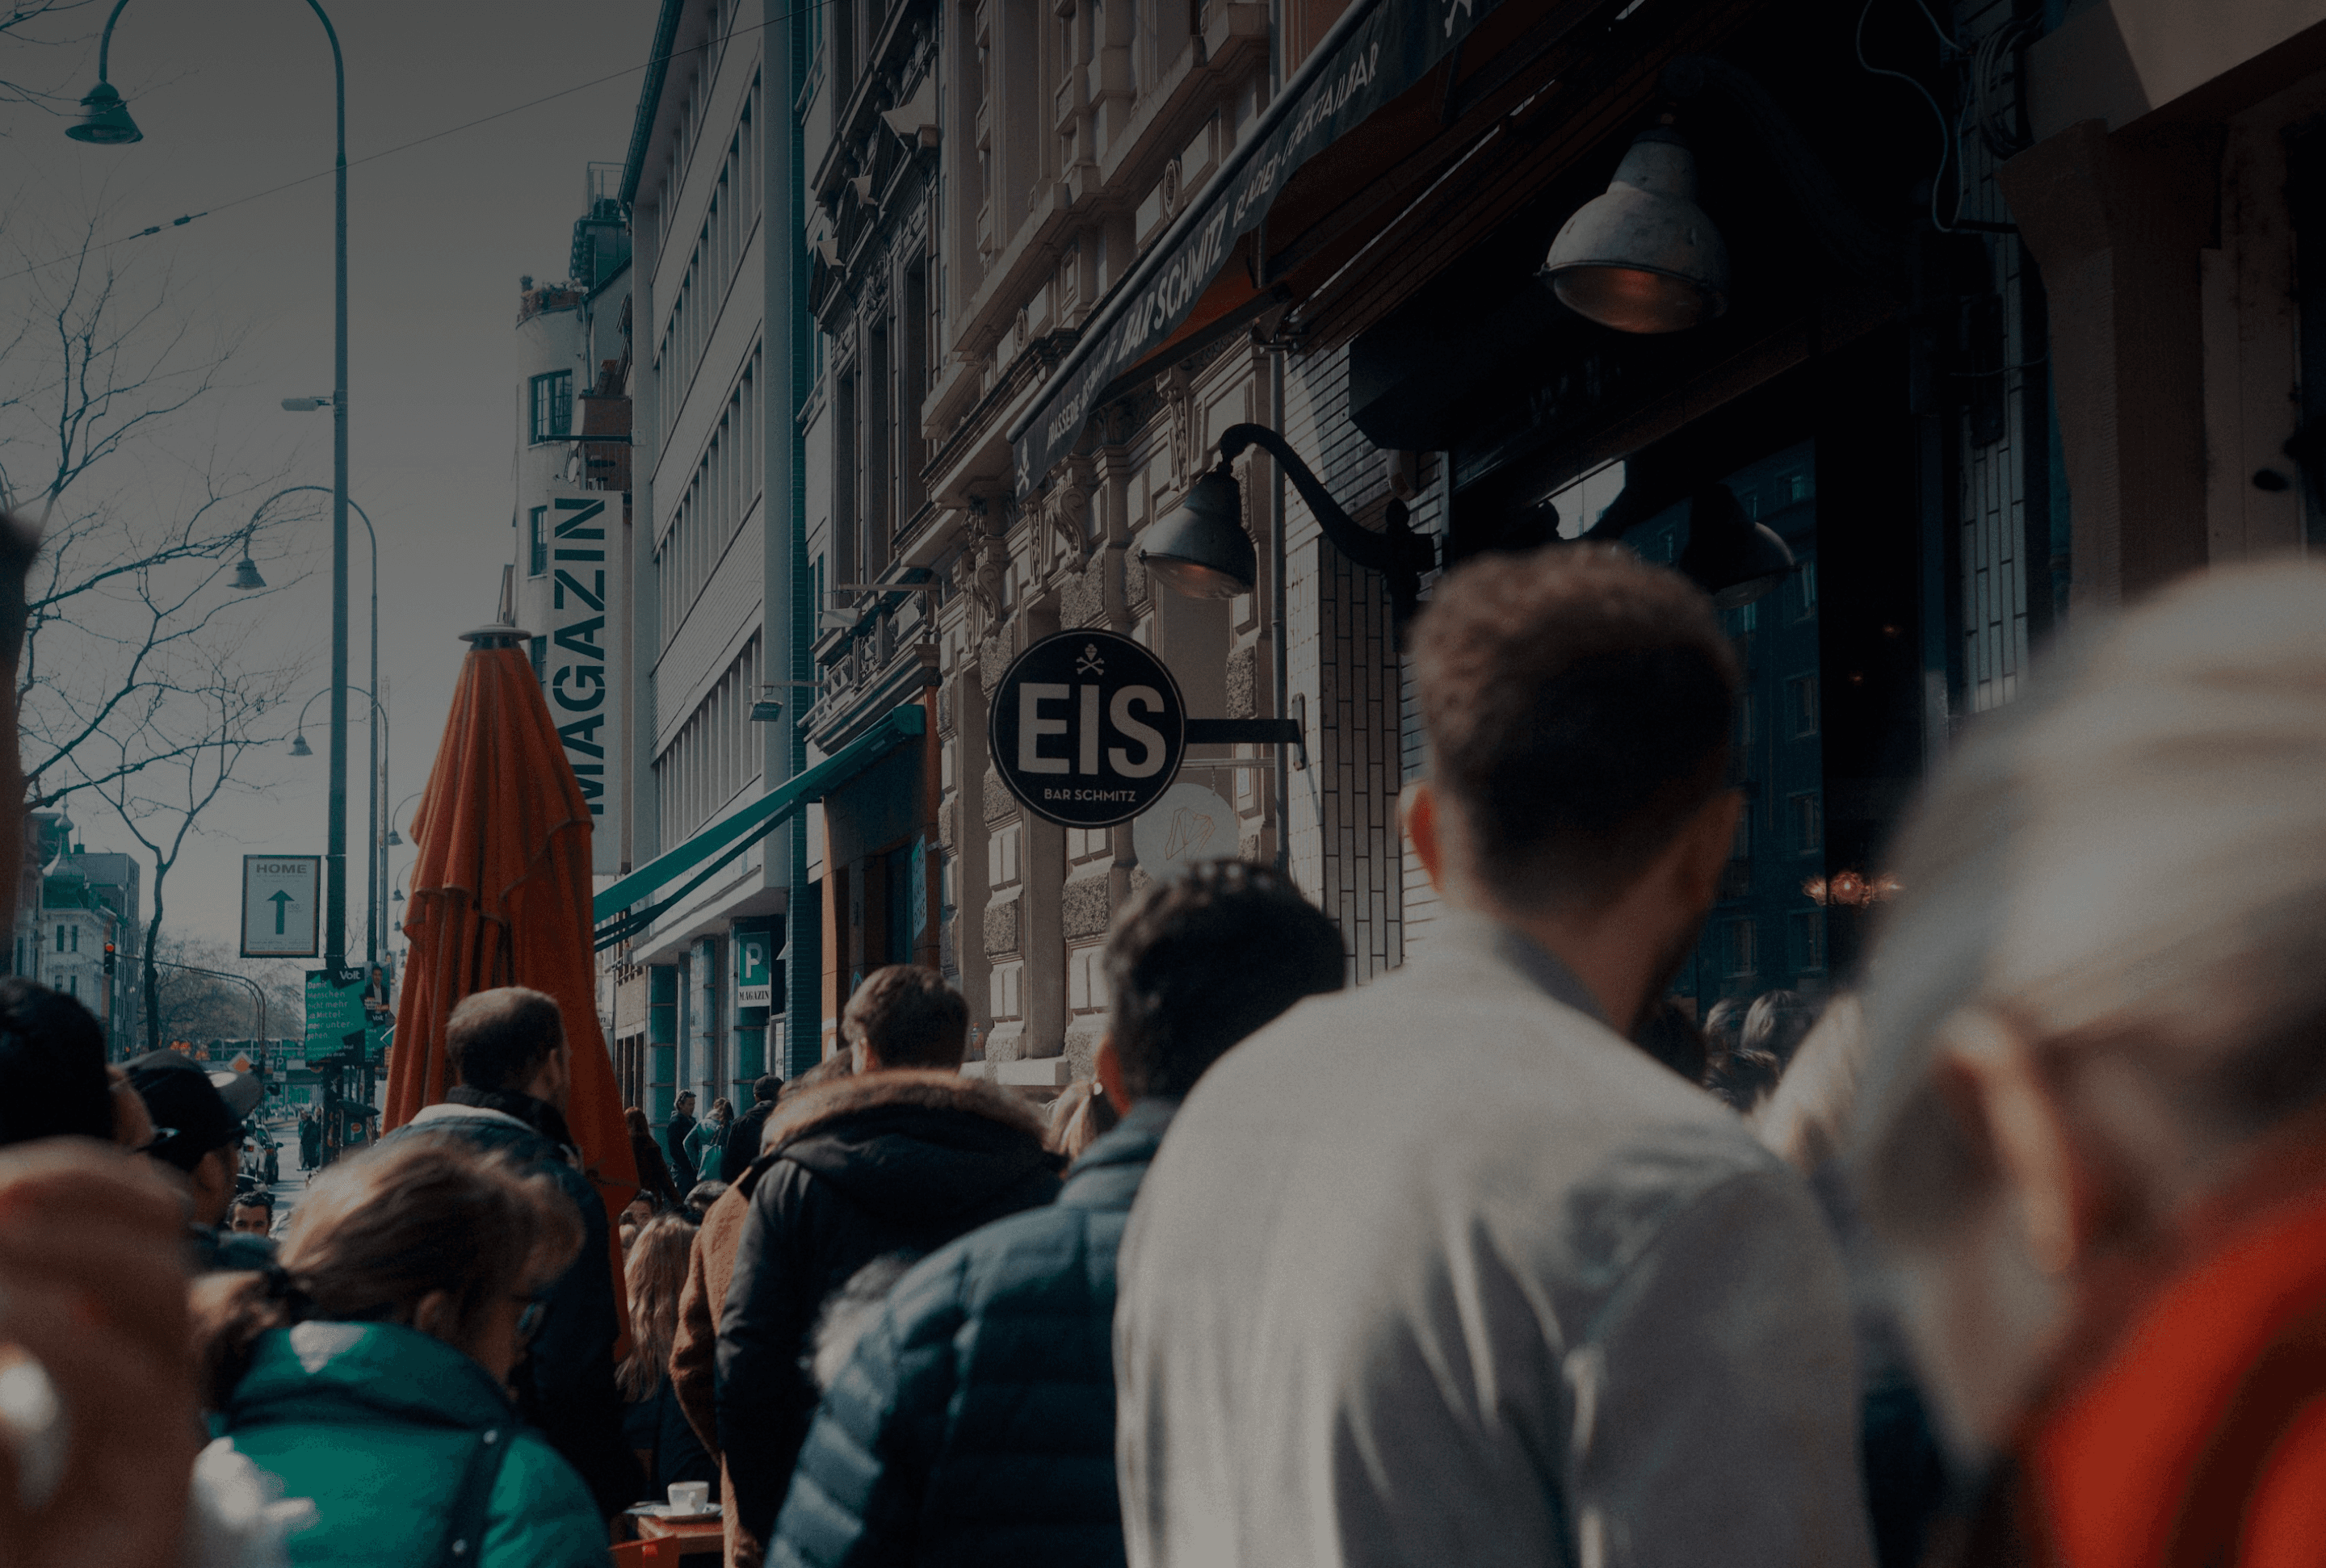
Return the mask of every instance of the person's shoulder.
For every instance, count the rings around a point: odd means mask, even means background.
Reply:
[[[577,1564],[602,1564],[609,1562],[605,1527],[589,1489],[574,1469],[544,1437],[531,1428],[519,1426],[504,1435],[509,1446],[491,1492],[480,1568],[565,1568]]]

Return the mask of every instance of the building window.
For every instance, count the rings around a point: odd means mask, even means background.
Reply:
[[[1826,967],[1824,911],[1814,909],[1792,913],[1789,918],[1790,956],[1792,969],[1798,972],[1821,971]]]
[[[1796,620],[1806,620],[1816,617],[1818,606],[1816,566],[1814,559],[1800,562],[1793,580]]]
[[[1749,978],[1757,973],[1757,949],[1755,923],[1748,918],[1739,918],[1726,922],[1727,973],[1730,979]]]
[[[77,923],[70,926],[70,951],[77,954],[79,947],[79,928]]]
[[[569,369],[535,376],[530,379],[530,422],[531,441],[537,443],[570,438],[572,430],[572,373]]]
[[[548,639],[545,636],[537,636],[529,638],[529,650],[531,664],[537,681],[545,682],[547,678],[545,665]]]
[[[60,953],[66,951],[67,929],[62,923],[57,927],[56,935],[56,951]]]
[[[69,995],[78,999],[78,973],[68,976]]]
[[[1792,794],[1788,800],[1792,820],[1796,850],[1803,854],[1815,853],[1822,849],[1822,813],[1820,798],[1815,792]]]
[[[1021,827],[1014,824],[995,831],[989,839],[989,884],[998,889],[1019,881]]]
[[[1791,721],[1791,733],[1796,738],[1815,736],[1819,730],[1819,697],[1817,673],[1812,672],[1790,678],[1786,682],[1786,710]]]
[[[530,509],[528,539],[529,546],[528,575],[537,577],[547,571],[549,558],[546,515],[549,509],[545,506],[537,506]]]

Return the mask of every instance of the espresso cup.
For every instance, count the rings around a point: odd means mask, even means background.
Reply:
[[[668,1506],[673,1512],[691,1514],[707,1511],[710,1485],[704,1481],[683,1481],[670,1484],[667,1489]]]

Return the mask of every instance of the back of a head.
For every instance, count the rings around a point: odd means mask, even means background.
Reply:
[[[543,1289],[570,1265],[584,1240],[580,1215],[550,1176],[452,1137],[397,1139],[338,1164],[318,1178],[293,1211],[278,1257],[280,1281],[246,1274],[217,1275],[197,1283],[192,1304],[196,1347],[210,1385],[209,1407],[219,1408],[246,1364],[250,1344],[261,1332],[300,1318],[342,1322],[406,1321],[422,1299],[438,1290],[451,1294],[459,1322],[478,1325],[496,1302]]]
[[[445,1041],[449,1064],[461,1085],[486,1092],[520,1091],[532,1080],[544,1062],[564,1044],[561,1015],[555,999],[542,992],[520,987],[503,987],[474,993],[455,1005],[447,1021]]]
[[[754,1104],[774,1104],[782,1093],[785,1086],[783,1079],[771,1074],[762,1076],[754,1081],[752,1088]]]
[[[1498,897],[1518,909],[1593,908],[1615,897],[1722,784],[1739,675],[1736,656],[1707,596],[1674,571],[1646,563],[1621,547],[1552,545],[1525,555],[1498,554],[1456,570],[1438,588],[1416,628],[1414,659],[1434,786],[1457,805],[1468,834],[1469,870]]]
[[[617,1369],[617,1383],[626,1398],[636,1400],[654,1393],[665,1374],[677,1324],[680,1296],[686,1279],[696,1226],[684,1218],[661,1215],[640,1227],[623,1258],[633,1350]]]
[[[1756,997],[1746,1011],[1740,1036],[1742,1049],[1764,1053],[1775,1061],[1781,1072],[1790,1064],[1800,1044],[1819,1019],[1819,1008],[1799,992],[1781,989],[1766,992]]]
[[[0,1146],[66,1135],[107,1139],[113,1136],[114,1116],[103,1033],[96,1019],[79,1002],[19,977],[0,980]]]
[[[1740,1047],[1743,1026],[1748,1004],[1744,998],[1730,997],[1717,1000],[1705,1014],[1703,1030],[1711,1057],[1716,1061]]]
[[[1122,1068],[1125,1088],[1133,1098],[1184,1096],[1207,1069],[1237,1043],[1282,1014],[1305,997],[1340,989],[1347,961],[1334,923],[1272,870],[1239,861],[1213,861],[1148,886],[1127,905],[1108,939],[1103,959],[1109,990],[1109,1035]]]
[[[1922,1234],[1977,1211],[1995,1186],[1994,1161],[1949,1112],[1933,1068],[1952,1025],[1978,1011],[2006,1018],[2034,1051],[2059,1061],[2108,1061],[2119,1080],[2139,1084],[2200,1144],[2231,1147],[2326,1098],[2326,568],[2289,564],[2220,569],[2183,581],[2132,612],[2087,628],[2039,670],[2026,695],[1988,719],[1947,758],[1902,839],[1893,871],[1900,885],[1867,970],[1865,1082],[1851,1144],[1872,1216],[1896,1234]]]
[[[882,1068],[957,1069],[965,1056],[968,1025],[967,1004],[936,970],[914,965],[891,965],[875,970],[858,987],[843,1010],[841,1032],[849,1044],[863,1044]]]
[[[650,1126],[642,1109],[633,1105],[624,1107],[622,1113],[627,1133],[633,1138],[651,1137]]]

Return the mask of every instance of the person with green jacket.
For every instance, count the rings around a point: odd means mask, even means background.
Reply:
[[[697,1183],[726,1179],[723,1171],[723,1145],[733,1118],[731,1101],[722,1097],[715,1100],[711,1111],[685,1138],[686,1154],[694,1165]]]
[[[452,1139],[394,1142],[330,1170],[296,1210],[276,1265],[262,1273],[219,1274],[198,1283],[193,1294],[194,1343],[219,1439],[280,1481],[284,1497],[312,1500],[314,1517],[285,1542],[293,1568],[371,1564],[398,1568],[603,1568],[609,1561],[606,1530],[590,1491],[565,1460],[520,1418],[506,1387],[541,1313],[540,1296],[577,1255],[582,1233],[571,1204],[547,1177]]]

